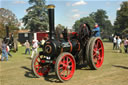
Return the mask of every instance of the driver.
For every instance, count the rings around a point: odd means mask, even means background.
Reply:
[[[93,30],[95,38],[96,37],[100,37],[100,27],[97,25],[99,24],[95,24],[95,28]]]

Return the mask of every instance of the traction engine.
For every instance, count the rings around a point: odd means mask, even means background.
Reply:
[[[95,70],[101,67],[104,59],[104,47],[100,37],[93,37],[93,33],[94,34],[87,23],[81,24],[81,25],[78,32],[73,32],[69,34],[71,35],[70,37],[66,29],[65,29],[62,34],[64,36],[60,38],[57,38],[57,35],[55,31],[54,24],[54,5],[48,5],[49,23],[49,39],[44,43],[43,50],[39,52],[39,54],[33,58],[32,63],[32,69],[34,73],[37,77],[40,77],[48,75],[49,72],[51,72],[51,70],[54,70],[58,79],[63,82],[71,79],[74,73],[77,66],[81,65],[85,66],[89,66],[91,70],[92,69]]]

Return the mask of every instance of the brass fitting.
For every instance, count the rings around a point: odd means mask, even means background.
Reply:
[[[48,5],[47,8],[50,9],[54,9],[55,7],[55,5],[51,4],[52,5]]]

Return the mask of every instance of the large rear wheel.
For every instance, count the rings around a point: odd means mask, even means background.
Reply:
[[[103,63],[104,59],[104,47],[102,41],[100,37],[97,37],[93,39],[89,47],[90,47],[89,50],[89,64],[90,68],[95,70],[101,67]]]
[[[55,71],[57,76],[59,80],[63,82],[66,81],[70,80],[72,77],[75,71],[75,69],[76,65],[75,60],[72,54],[65,52],[63,53],[61,53],[58,57],[55,64]]]
[[[94,40],[94,37],[91,37],[88,41],[87,45],[86,46],[86,54],[85,52],[86,56],[85,54],[85,60],[87,60],[87,64],[88,64],[90,63],[89,56],[90,58],[89,54],[90,56],[89,51],[91,42]]]

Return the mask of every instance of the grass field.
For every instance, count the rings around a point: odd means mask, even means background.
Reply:
[[[9,61],[5,62],[7,61],[0,62],[0,85],[128,85],[128,54],[122,53],[118,53],[117,51],[113,51],[112,48],[112,43],[104,43],[105,51],[105,56],[103,65],[100,69],[96,70],[80,69],[76,70],[74,75],[72,79],[67,82],[63,83],[58,82],[58,81],[56,78],[55,73],[51,73],[47,76],[49,77],[36,78],[32,72],[31,69],[31,62],[30,55],[24,55],[24,51],[25,49],[24,47],[20,47],[18,52],[16,53],[10,53],[14,56],[11,58],[9,56]]]

